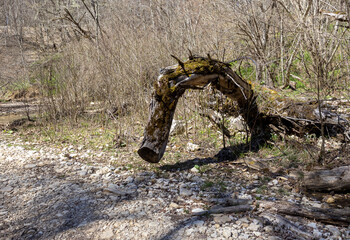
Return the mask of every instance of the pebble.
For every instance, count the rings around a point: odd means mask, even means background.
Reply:
[[[190,152],[198,151],[200,149],[199,145],[191,143],[192,142],[188,142],[186,148],[187,151],[192,151]]]
[[[331,196],[329,197],[327,197],[326,200],[327,203],[330,204],[335,202],[335,199]]]
[[[26,169],[31,169],[36,167],[38,165],[34,164],[28,164],[23,167]]]
[[[274,231],[273,227],[269,225],[270,226],[265,226],[263,229],[265,232],[270,233]]]
[[[254,222],[252,223],[248,226],[248,230],[255,231],[256,231],[261,228],[261,225]]]
[[[251,239],[251,237],[247,234],[244,233],[238,236],[240,237],[237,239]]]
[[[169,206],[171,208],[178,208],[179,206],[179,205],[173,202],[171,202]]]
[[[193,194],[192,190],[187,188],[188,187],[180,187],[179,194],[182,196],[191,196]]]
[[[114,236],[113,230],[112,229],[109,229],[105,230],[105,231],[101,233],[100,238],[101,239],[105,240],[112,239]]]
[[[338,228],[332,225],[326,225],[326,228],[332,233],[334,237],[340,237],[341,235],[341,233]]]
[[[191,213],[192,211],[192,214],[197,214],[205,212],[205,210],[201,208],[194,208],[196,209],[192,209]]]
[[[214,221],[219,224],[223,224],[229,222],[233,221],[232,220],[229,215],[214,215]]]
[[[277,240],[282,239],[274,235],[274,225],[262,227],[262,223],[247,213],[233,214],[216,214],[209,216],[196,216],[207,213],[206,208],[226,203],[222,200],[233,194],[239,198],[251,199],[258,194],[251,195],[251,189],[259,189],[261,174],[247,171],[237,177],[245,177],[250,182],[238,181],[233,183],[226,181],[227,190],[221,191],[215,189],[216,182],[212,188],[204,190],[200,189],[204,181],[213,181],[211,173],[200,173],[198,167],[175,172],[160,171],[160,172],[128,170],[120,165],[116,169],[101,163],[85,164],[82,157],[88,150],[82,147],[78,154],[73,154],[74,148],[67,148],[70,158],[59,158],[60,150],[47,150],[44,145],[39,153],[30,153],[38,160],[33,164],[33,157],[27,157],[25,148],[17,149],[13,148],[9,150],[0,138],[0,201],[5,204],[0,206],[0,216],[13,223],[14,230],[24,226],[39,226],[43,240],[49,237],[58,226],[74,226],[56,234],[57,239],[72,239],[72,235],[80,239],[158,239],[170,233],[175,235],[169,235],[169,239],[263,239]],[[321,228],[319,223],[312,222],[307,225],[315,238],[329,237],[338,238],[346,236],[346,230],[331,225]],[[279,182],[288,182],[280,177],[271,181],[270,189],[278,187]],[[15,212],[11,207],[16,206],[10,202],[19,200],[24,203]],[[0,224],[0,235],[9,234],[11,230]],[[20,226],[15,220],[24,217],[28,220]],[[311,199],[303,198],[309,205],[320,204]],[[193,215],[190,222],[181,225],[189,219],[188,213]],[[39,222],[40,218],[32,218],[35,216],[43,216],[44,222]],[[4,151],[11,152],[11,156],[1,155]],[[260,197],[270,198],[272,194],[268,193]],[[22,175],[12,174],[16,171],[22,171]],[[24,171],[35,167],[35,171]],[[12,237],[20,240],[20,235]],[[50,175],[53,169],[57,174]],[[294,195],[288,197],[294,200]],[[183,229],[176,230],[178,226]]]
[[[230,228],[224,228],[222,231],[224,238],[228,239],[229,238],[232,236],[232,232]]]
[[[314,229],[318,228],[317,227],[316,223],[312,222],[308,224],[307,225],[307,226],[312,228]]]
[[[194,230],[191,228],[186,230],[186,235],[189,236],[193,233]]]
[[[129,176],[125,181],[126,183],[130,183],[134,182],[134,178],[131,176]]]
[[[321,238],[322,237],[322,233],[317,229],[314,229],[313,232],[313,236],[317,239]]]
[[[83,170],[78,173],[80,176],[86,176],[87,175],[87,171],[85,170]]]
[[[0,192],[11,192],[13,189],[14,188],[10,186],[6,186],[6,187],[0,189]]]

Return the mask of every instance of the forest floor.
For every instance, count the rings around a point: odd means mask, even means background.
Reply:
[[[142,134],[119,148],[102,146],[93,147],[94,142],[90,145],[65,137],[55,142],[58,132],[46,130],[46,139],[39,134],[45,132],[30,122],[24,127],[15,127],[13,119],[8,119],[8,124],[4,123],[0,137],[0,239],[271,239],[350,239],[350,227],[345,225],[334,225],[298,217],[284,216],[265,208],[262,203],[282,201],[320,208],[336,207],[341,208],[349,207],[349,194],[330,194],[314,195],[301,190],[296,172],[276,169],[275,173],[254,170],[246,164],[244,160],[258,155],[244,155],[231,159],[232,148],[224,148],[219,151],[199,144],[200,148],[187,150],[185,140],[175,144],[171,141],[162,164],[152,165],[140,160],[136,153]],[[214,209],[223,204],[228,199],[247,199],[252,209],[238,213],[222,212],[218,214],[202,213],[209,209]],[[23,107],[18,103],[2,103],[0,107],[3,117],[22,109],[22,114],[36,106],[32,105]],[[98,132],[103,130],[90,127],[88,132],[101,143]],[[276,156],[259,159],[265,163],[277,160]]]

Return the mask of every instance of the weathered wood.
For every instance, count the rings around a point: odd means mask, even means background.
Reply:
[[[252,204],[252,200],[246,199],[237,199],[229,197],[227,198],[216,198],[210,199],[210,202],[219,204],[223,206],[232,206],[243,205],[247,205]]]
[[[144,138],[138,153],[143,159],[151,163],[155,163],[159,162],[163,155],[167,144],[170,130],[175,110],[178,101],[178,97],[182,95],[183,91],[180,91],[169,94],[166,98],[160,96],[155,93],[150,105],[150,115],[148,123],[145,130]]]
[[[281,229],[285,229],[290,231],[294,236],[297,239],[312,239],[314,238],[312,234],[302,230],[297,226],[293,223],[287,219],[277,214],[262,213],[261,216],[266,219],[271,223]]]
[[[263,201],[259,201],[259,206],[264,208],[264,212],[267,209],[275,210],[278,214],[284,214],[294,216],[298,216],[316,220],[325,223],[340,225],[350,225],[350,210],[348,209],[325,208],[321,208],[311,207],[305,205],[295,204],[289,202],[283,201],[271,202]]]
[[[208,210],[205,210],[200,212],[196,212],[192,214],[197,216],[209,214],[227,214],[244,212],[253,210],[253,207],[250,205],[235,205],[237,206],[219,207]]]
[[[320,116],[322,116],[324,125],[327,129],[326,132],[335,134],[342,131],[350,141],[349,131],[349,124],[350,116],[343,114],[335,114],[330,107],[322,106],[322,114],[319,114],[317,101],[297,102],[281,96],[275,91],[265,88],[260,89],[258,94],[254,92],[254,88],[259,88],[244,80],[236,73],[231,69],[229,64],[208,58],[198,57],[191,56],[189,60],[185,62],[178,60],[179,64],[165,68],[160,71],[160,75],[155,83],[154,90],[150,107],[150,116],[144,134],[144,138],[138,152],[141,157],[148,162],[155,163],[159,162],[163,155],[167,144],[170,129],[177,102],[186,89],[201,89],[209,84],[237,103],[239,113],[245,121],[250,131],[252,139],[268,139],[273,130],[280,131],[284,134],[297,134],[302,136],[306,133],[320,133]],[[257,102],[263,102],[260,106]]]
[[[320,170],[308,172],[304,173],[303,185],[307,190],[320,191],[345,191],[350,192],[350,166],[343,166],[339,167],[329,170]]]

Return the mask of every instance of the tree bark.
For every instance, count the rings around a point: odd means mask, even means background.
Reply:
[[[348,225],[350,222],[350,210],[346,209],[328,208],[321,208],[311,207],[303,205],[290,203],[285,201],[270,202],[264,201],[259,201],[259,207],[263,207],[265,212],[268,208],[275,211],[280,214],[285,214],[287,215],[303,217],[316,220],[324,223],[340,225]]]
[[[316,191],[350,191],[350,166],[343,166],[339,167],[329,170],[320,170],[308,172],[304,173],[304,177],[303,184],[306,189]]]

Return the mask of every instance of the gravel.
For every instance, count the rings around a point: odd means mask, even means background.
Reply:
[[[211,180],[210,175],[189,169],[162,174],[150,171],[136,171],[126,168],[115,168],[105,163],[91,163],[79,161],[90,153],[88,149],[81,148],[73,154],[69,153],[69,147],[65,149],[36,145],[34,149],[31,144],[15,140],[2,139],[0,134],[0,239],[178,239],[286,239],[286,236],[292,239],[293,235],[286,230],[262,221],[256,212],[245,212],[237,214],[217,214],[196,216],[196,214],[207,210],[211,203],[208,199],[219,199],[215,202],[225,202],[225,197],[236,196],[245,199],[254,200],[257,194],[247,185],[252,184],[239,179],[252,179],[257,185],[257,174],[237,170],[230,175],[237,180],[222,183],[219,187],[208,184],[203,188],[205,181]],[[312,222],[299,222],[295,220],[294,224],[306,226],[308,232],[316,238],[321,239],[333,238],[342,239],[349,235],[349,228],[344,228]],[[298,192],[281,198],[301,198]],[[281,187],[281,182],[276,179],[271,181],[271,185]],[[259,198],[273,198],[260,194]],[[303,196],[303,201],[313,201]]]

